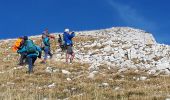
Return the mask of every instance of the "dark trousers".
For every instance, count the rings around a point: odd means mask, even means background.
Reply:
[[[26,63],[26,58],[27,54],[26,53],[22,53],[20,54],[19,65],[24,65],[22,64]]]
[[[29,68],[28,72],[30,73],[33,72],[33,67],[35,62],[37,58],[37,56],[28,57],[30,56],[27,57]]]

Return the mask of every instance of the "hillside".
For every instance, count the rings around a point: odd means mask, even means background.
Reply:
[[[37,59],[34,70],[34,74],[30,75],[26,74],[27,66],[18,66],[18,54],[12,51],[11,49],[14,39],[2,40],[0,42],[0,54],[1,58],[0,71],[1,78],[0,79],[0,99],[5,100],[54,100],[58,99],[61,100],[129,100],[164,100],[170,98],[170,62],[170,46],[157,43],[152,35],[142,30],[125,27],[112,27],[114,28],[107,29],[88,31],[76,32],[76,36],[74,39],[74,50],[76,55],[75,60],[73,64],[65,64],[65,53],[61,52],[57,44],[54,40],[51,41],[52,45],[52,50],[54,54],[53,60],[48,60],[48,63],[44,65],[40,64],[41,59]],[[31,38],[37,43],[35,44],[40,44],[41,36],[33,36]]]

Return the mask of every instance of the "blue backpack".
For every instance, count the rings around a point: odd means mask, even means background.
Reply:
[[[50,46],[49,40],[50,39],[46,37],[46,38],[43,39],[43,42],[45,46]]]
[[[35,45],[32,40],[27,40],[26,43],[26,47],[27,53],[35,53],[37,50]]]

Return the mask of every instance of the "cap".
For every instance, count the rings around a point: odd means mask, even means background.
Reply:
[[[69,29],[65,29],[64,33],[65,32],[69,32]]]

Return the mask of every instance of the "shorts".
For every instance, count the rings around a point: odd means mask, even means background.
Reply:
[[[67,48],[67,54],[71,54],[72,55],[73,54],[73,50],[71,45],[67,45],[66,50]]]

